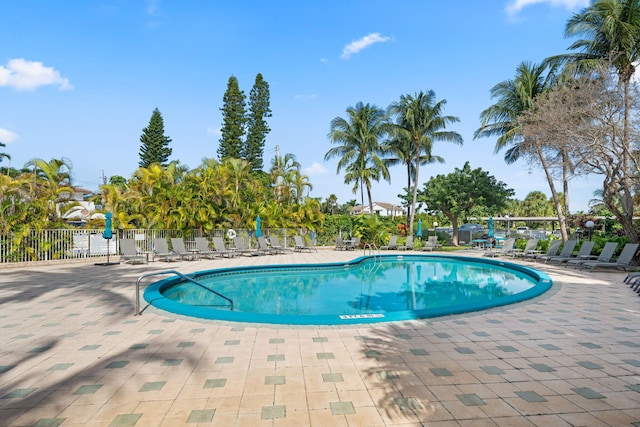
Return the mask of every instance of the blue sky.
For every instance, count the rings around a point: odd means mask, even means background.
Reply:
[[[589,4],[587,0],[465,0],[450,2],[416,0],[291,2],[278,0],[263,2],[239,0],[234,2],[146,0],[65,1],[34,0],[2,2],[0,10],[0,112],[0,140],[7,144],[3,151],[12,156],[11,166],[20,167],[34,157],[46,159],[66,157],[73,163],[74,184],[97,191],[103,174],[130,177],[139,163],[140,136],[156,107],[163,114],[166,135],[172,138],[173,159],[194,168],[204,157],[216,157],[222,120],[220,109],[229,76],[235,75],[247,96],[257,73],[261,73],[270,86],[272,116],[265,149],[265,167],[269,166],[277,145],[282,153],[294,153],[313,185],[312,196],[325,198],[332,193],[337,195],[340,203],[359,198],[336,172],[336,161],[324,162],[324,154],[332,147],[327,138],[332,119],[360,101],[384,108],[406,94],[434,90],[438,98],[448,100],[444,113],[460,117],[460,122],[449,127],[465,138],[462,147],[438,142],[433,151],[447,162],[421,168],[420,186],[433,175],[451,172],[468,160],[473,168],[481,167],[512,188],[521,200],[533,189],[550,194],[542,173],[522,162],[506,166],[502,154],[493,155],[494,139],[473,140],[473,133],[479,126],[479,113],[493,103],[488,92],[497,82],[514,77],[516,66],[523,61],[538,63],[548,56],[565,52],[571,41],[564,38],[565,23],[571,15]],[[380,182],[372,190],[374,200],[395,203],[407,179],[403,167],[392,168],[392,183]],[[583,210],[602,181],[596,176],[571,182],[571,210]]]

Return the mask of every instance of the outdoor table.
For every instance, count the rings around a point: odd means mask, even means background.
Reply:
[[[474,245],[474,247],[484,249],[486,248],[488,241],[487,239],[473,239],[472,242]]]

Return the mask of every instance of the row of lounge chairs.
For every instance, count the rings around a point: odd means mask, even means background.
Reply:
[[[488,256],[508,255],[548,263],[565,263],[567,267],[570,266],[581,269],[609,268],[626,269],[632,266],[636,254],[640,245],[633,243],[626,243],[616,260],[612,260],[618,246],[617,242],[607,242],[598,256],[591,255],[596,242],[590,241],[583,241],[577,255],[573,254],[578,243],[578,240],[567,240],[560,251],[561,240],[555,240],[551,242],[546,253],[542,254],[536,248],[538,239],[529,239],[524,249],[515,249],[515,239],[505,239],[502,249],[488,252]]]
[[[398,235],[392,235],[389,239],[388,243],[380,247],[381,250],[414,250],[419,249],[423,251],[431,251],[442,248],[442,245],[438,241],[437,236],[429,236],[421,248],[417,248],[416,243],[413,236],[407,236],[405,244],[401,245],[397,243],[398,239]],[[338,245],[335,247],[338,248]]]
[[[194,260],[202,258],[213,259],[217,257],[234,257],[242,255],[253,256],[282,254],[290,251],[299,252],[316,250],[314,246],[307,246],[301,236],[294,236],[295,244],[293,249],[287,248],[281,244],[277,236],[270,236],[268,243],[264,236],[257,237],[258,248],[248,248],[241,237],[237,236],[232,239],[234,247],[228,247],[222,237],[214,237],[210,240],[204,237],[194,237],[195,246],[193,250],[187,249],[182,238],[171,238],[171,250],[166,238],[153,238],[153,251],[147,252],[142,252],[138,250],[135,240],[124,238],[119,240],[120,245],[121,261],[129,263],[144,263],[149,261],[149,256],[153,256],[152,260],[174,261],[187,260]]]

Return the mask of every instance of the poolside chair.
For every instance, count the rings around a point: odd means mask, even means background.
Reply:
[[[422,248],[423,251],[432,251],[442,246],[440,245],[439,245],[437,236],[429,236],[425,244]]]
[[[228,257],[228,258],[237,256],[239,254],[235,250],[229,249],[226,246],[223,237],[213,237],[212,242],[216,253],[223,257]]]
[[[386,245],[381,246],[380,249],[389,250],[393,249],[397,249],[397,235],[392,235],[389,239],[388,244]]]
[[[588,260],[591,256],[591,252],[596,242],[590,241],[583,241],[583,242],[576,256],[574,258],[571,254],[567,256],[562,256],[562,252],[559,256],[551,257],[545,262],[550,263],[556,262],[561,263],[567,262],[572,259],[581,259]]]
[[[520,250],[516,250],[512,253],[513,257],[525,256],[527,254],[532,254],[537,252],[536,250],[538,242],[538,239],[531,239],[527,241],[527,242],[524,249]]]
[[[509,238],[504,240],[501,248],[491,249],[485,253],[485,256],[492,257],[497,257],[501,255],[510,255],[515,251],[514,247],[516,239],[514,238]]]
[[[244,243],[244,242],[241,237],[237,236],[236,235],[233,239],[234,244],[236,249],[236,251],[239,255],[258,256],[262,255],[262,254],[259,250],[251,248],[247,248]]]
[[[338,236],[337,238],[336,236],[335,250],[346,250],[346,246],[342,238],[343,237]]]
[[[290,249],[285,247],[280,241],[278,237],[275,235],[271,235],[269,239],[269,240],[271,247],[277,251],[277,253],[284,253],[288,251],[290,251]]]
[[[595,262],[609,262],[613,256],[617,248],[617,242],[607,242]],[[571,259],[567,261],[566,266],[572,266],[578,269],[584,263],[590,261],[589,259]]]
[[[361,239],[360,237],[355,237],[351,239],[346,241],[345,242],[345,249],[348,250],[354,250],[360,247],[360,243]]]
[[[544,255],[539,255],[533,258],[535,261],[542,260],[546,263],[552,258],[561,257],[571,257],[576,246],[578,241],[571,238],[562,244],[562,249],[558,255],[559,244],[562,243],[562,240],[555,240],[550,243],[549,248],[551,248],[551,245],[557,242],[559,242],[554,254],[549,253],[549,251]]]
[[[277,249],[269,246],[264,236],[260,236],[258,237],[257,238],[258,246],[258,250],[263,253],[267,255],[275,255],[279,253]]]
[[[174,253],[178,255],[182,260],[190,260],[188,261],[196,260],[198,256],[197,252],[187,250],[184,242],[183,238],[171,238],[172,249]]]
[[[407,236],[407,238],[405,244],[397,247],[400,250],[406,250],[411,249],[412,251],[415,247],[414,239],[413,236]]]
[[[119,240],[120,249],[121,257],[121,261],[132,264],[137,263],[145,263],[147,258],[144,254],[139,254],[137,248],[135,240],[131,239],[124,238]]]
[[[196,248],[200,257],[209,259],[213,259],[217,256],[222,256],[218,252],[210,248],[209,241],[206,237],[195,237],[195,242]]]
[[[153,259],[155,260],[157,258],[169,262],[173,261],[177,261],[181,258],[176,254],[169,250],[168,243],[166,238],[153,238]]]
[[[560,245],[562,244],[562,240],[554,240],[549,243],[548,251],[544,254],[534,253],[524,254],[525,258],[535,260],[533,261],[541,260],[545,260],[545,262],[551,257],[557,256],[560,249]],[[567,243],[563,248],[563,253],[566,249],[566,251],[572,250],[570,251],[572,252],[577,242],[574,240],[572,246],[570,243],[567,247]]]
[[[298,252],[307,251],[311,252],[315,250],[317,252],[316,248],[312,246],[308,246],[305,242],[303,237],[299,235],[295,235],[294,238],[295,245],[294,248],[294,252]]]
[[[640,244],[634,243],[626,243],[616,261],[607,262],[591,261],[587,261],[581,264],[581,269],[590,269],[592,270],[596,268],[612,268],[623,269],[625,270],[632,265],[636,253]]]

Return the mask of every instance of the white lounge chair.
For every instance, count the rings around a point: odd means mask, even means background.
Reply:
[[[236,252],[240,255],[257,256],[261,255],[262,254],[259,250],[250,248],[247,248],[243,241],[241,237],[237,236],[232,239],[233,240],[235,247]]]
[[[137,263],[146,263],[147,257],[143,254],[138,253],[138,252],[135,240],[131,239],[124,238],[119,240],[120,249],[121,257],[121,261],[132,264]]]
[[[172,249],[174,253],[178,255],[182,260],[188,260],[190,261],[198,259],[198,253],[194,251],[187,250],[184,242],[183,238],[171,238]]]
[[[626,269],[631,266],[638,248],[640,245],[636,243],[626,243],[616,261],[609,262],[589,261],[582,263],[581,268],[582,269],[608,268]]]
[[[392,235],[389,239],[388,244],[386,245],[381,246],[380,249],[388,250],[397,249],[397,235]]]
[[[407,238],[405,244],[401,246],[398,246],[398,249],[401,250],[406,250],[411,249],[412,251],[415,247],[414,239],[413,236],[407,236]]]
[[[209,240],[205,237],[195,237],[195,242],[196,248],[200,257],[204,258],[213,259],[217,256],[223,256],[215,250],[211,248]]]
[[[440,247],[442,246],[440,245],[439,245],[437,236],[429,236],[422,249],[424,251],[431,251],[435,250]]]
[[[267,242],[264,236],[260,236],[258,237],[257,238],[258,246],[258,250],[263,253],[269,255],[275,255],[279,253],[279,251],[275,248],[270,247]]]
[[[222,257],[229,257],[227,258],[238,256],[237,252],[231,249],[227,248],[222,237],[213,237],[212,242],[216,252],[218,254]]]
[[[575,257],[570,254],[569,256],[563,257],[562,254],[559,256],[549,258],[546,262],[551,263],[555,262],[560,263],[567,262],[572,259],[580,259],[589,260],[591,256],[591,252],[596,242],[590,241],[583,241],[581,246],[576,256]]]
[[[294,236],[295,247],[294,245],[294,252],[299,252],[306,251],[310,252],[314,251],[317,252],[317,250],[315,247],[307,245],[304,240],[305,239],[301,236],[298,235]]]
[[[181,258],[170,250],[169,251],[168,243],[166,238],[153,238],[153,251],[154,255],[153,259],[155,260],[157,258],[169,262],[173,261],[177,261]]]
[[[613,256],[618,246],[617,242],[607,242],[603,248],[600,254],[596,260],[582,259],[572,259],[567,261],[567,267],[572,266],[576,268],[580,268],[583,263],[591,261],[602,262],[609,262]]]

